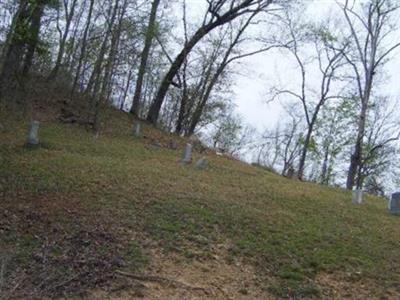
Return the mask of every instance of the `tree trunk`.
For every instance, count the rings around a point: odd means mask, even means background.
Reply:
[[[81,22],[83,13],[85,9],[84,7],[80,7],[80,10],[77,19],[74,23],[74,26],[73,33],[70,39],[70,45],[65,52],[66,52],[65,64],[67,67],[67,73],[71,75],[72,76],[75,66],[79,57],[77,57],[76,53],[78,53],[79,48],[79,44],[77,44],[77,37]]]
[[[326,147],[325,148],[324,155],[321,172],[321,184],[328,185],[329,183],[328,173],[329,159],[329,145]]]
[[[363,139],[365,131],[366,116],[368,108],[366,101],[364,100],[363,102],[358,124],[358,130],[356,142],[354,150],[351,156],[350,164],[347,177],[346,188],[350,190],[355,186],[358,170],[361,166],[362,160],[362,149]],[[358,188],[362,188],[359,185],[360,181],[358,179]]]
[[[28,0],[22,0],[14,16],[12,21],[11,28],[8,34],[5,46],[3,47],[3,51],[0,68],[0,98],[7,86],[9,82],[16,80],[16,76],[20,70],[20,63],[22,60],[25,45],[25,41],[21,39],[22,32],[19,32],[25,28],[28,16]]]
[[[358,125],[358,129],[356,142],[355,146],[354,151],[351,157],[347,180],[346,184],[346,188],[350,190],[357,184],[357,188],[360,189],[362,188],[362,179],[356,175],[361,172],[360,168],[362,167],[363,151],[363,139],[365,134],[365,130],[368,110],[371,92],[372,88],[373,78],[374,73],[371,68],[367,68],[366,73],[366,79],[364,91],[363,95],[361,98],[361,108]],[[375,65],[374,58],[372,59],[371,65]],[[358,178],[356,183],[356,177]]]
[[[59,69],[60,69],[61,63],[64,55],[65,49],[66,40],[68,36],[71,23],[75,10],[75,5],[76,7],[77,0],[73,0],[71,8],[71,10],[68,14],[68,8],[66,4],[65,8],[66,12],[65,12],[67,17],[66,20],[66,26],[62,37],[60,41],[59,49],[55,65],[48,77],[48,80],[54,79],[57,77]]]
[[[187,94],[185,93],[182,97],[182,99],[179,111],[178,118],[175,131],[177,134],[181,134],[182,132],[183,127],[183,123],[185,119],[186,113],[187,100],[188,100]]]
[[[130,111],[134,116],[138,117],[140,114],[140,103],[141,99],[143,82],[146,71],[147,64],[153,39],[155,32],[156,19],[158,7],[160,3],[160,0],[154,0],[152,4],[149,22],[146,32],[145,43],[141,56],[141,60],[138,73],[133,101],[132,106]]]
[[[102,98],[109,102],[112,91],[111,82],[113,75],[114,77],[115,68],[117,60],[117,54],[119,47],[122,28],[123,23],[123,19],[125,15],[128,2],[128,0],[124,0],[123,4],[121,7],[118,18],[118,23],[116,29],[113,31],[112,36],[109,54],[104,76],[101,94]]]
[[[132,70],[129,70],[129,71],[126,84],[125,86],[123,95],[122,100],[120,106],[120,110],[122,110],[123,111],[124,109],[126,98],[129,90],[131,78],[132,78]]]
[[[84,94],[89,95],[91,92],[91,109],[93,113],[93,120],[94,128],[97,132],[99,125],[99,111],[101,99],[101,90],[99,93],[100,84],[100,80],[104,58],[107,48],[107,43],[110,35],[112,31],[112,27],[114,26],[115,20],[119,5],[119,0],[116,0],[113,8],[112,9],[112,13],[105,36],[98,55],[98,59],[96,60],[94,68],[86,89]]]
[[[80,53],[78,61],[78,64],[74,80],[71,91],[71,95],[75,92],[76,88],[80,75],[84,57],[86,53],[87,41],[88,34],[91,23],[91,19],[93,11],[94,1],[95,0],[90,0],[90,2],[87,20],[82,40],[82,44]]]
[[[297,172],[298,179],[302,180],[303,179],[306,160],[307,158],[308,150],[310,146],[311,138],[314,131],[314,127],[320,110],[322,106],[323,100],[321,100],[319,104],[317,106],[314,112],[310,123],[308,126],[307,134],[304,143],[302,151],[299,162],[299,166],[298,173]]]
[[[202,113],[204,109],[206,102],[206,98],[203,98],[202,100],[197,106],[192,116],[188,131],[187,131],[186,135],[189,136],[193,135],[195,130],[197,126],[200,121]]]
[[[183,63],[187,56],[194,47],[212,28],[204,29],[202,26],[195,34],[192,38],[184,47],[180,53],[176,58],[172,64],[168,72],[163,79],[153,102],[150,107],[148,115],[147,120],[153,124],[157,123],[160,110],[167,92],[174,78],[181,67]]]
[[[194,132],[198,124],[199,123],[205,107],[209,99],[215,85],[228,64],[227,62],[232,50],[233,50],[235,44],[232,44],[226,52],[223,60],[212,77],[207,87],[205,83],[205,85],[202,92],[200,94],[201,98],[195,109],[193,113],[187,129],[186,135],[191,136]],[[209,76],[212,68],[210,67],[208,73],[207,71],[206,80]]]
[[[28,74],[31,68],[33,61],[34,54],[39,40],[40,27],[46,1],[42,0],[37,2],[32,9],[31,22],[29,29],[29,37],[27,45],[27,51],[25,56],[24,63],[22,71],[22,75],[25,76]]]
[[[310,147],[310,143],[313,130],[313,124],[309,126],[302,150],[299,162],[299,167],[297,177],[298,175],[298,179],[302,180],[304,175],[305,164],[307,156],[309,145]]]

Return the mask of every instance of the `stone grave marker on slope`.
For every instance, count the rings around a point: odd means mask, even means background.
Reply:
[[[355,189],[354,191],[353,189],[352,199],[352,203],[355,204],[362,204],[363,198],[363,190],[361,189]]]
[[[176,140],[172,139],[169,141],[168,147],[173,150],[176,150],[178,147]]]
[[[141,130],[141,125],[140,123],[136,123],[134,124],[133,133],[134,137],[138,138],[142,137]]]
[[[27,141],[26,145],[29,147],[34,147],[39,145],[39,139],[38,134],[40,122],[38,121],[32,121],[30,125]]]
[[[203,170],[207,168],[208,164],[208,162],[204,156],[203,158],[199,159],[196,163],[195,165],[196,169],[201,170]]]
[[[389,212],[393,214],[399,214],[400,216],[400,192],[398,192],[393,194],[392,194],[391,198],[389,202]]]
[[[155,148],[161,148],[162,146],[161,142],[157,139],[153,139],[152,137],[151,142],[151,146],[153,146]]]
[[[183,153],[181,161],[182,163],[187,164],[191,163],[192,159],[192,151],[193,147],[192,144],[187,143],[185,147]]]

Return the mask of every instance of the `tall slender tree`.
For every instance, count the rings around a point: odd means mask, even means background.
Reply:
[[[138,116],[140,115],[140,104],[142,93],[143,83],[149,56],[153,40],[157,30],[156,21],[157,13],[160,2],[160,0],[153,0],[148,24],[145,35],[145,42],[143,50],[141,56],[141,60],[138,72],[135,89],[132,106],[130,111],[133,115]]]

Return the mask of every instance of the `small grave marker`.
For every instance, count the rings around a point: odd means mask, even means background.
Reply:
[[[393,194],[392,194],[391,198],[389,202],[389,212],[392,214],[399,214],[400,216],[400,192],[398,192]]]
[[[135,123],[133,130],[133,133],[134,137],[139,138],[143,137],[142,136],[141,131],[141,124],[139,123]]]
[[[162,146],[159,140],[155,139],[151,139],[151,145],[156,148],[161,148]]]
[[[191,163],[192,159],[191,157],[192,155],[192,151],[193,147],[192,144],[187,143],[185,147],[183,153],[181,161],[182,163],[187,164]]]
[[[195,165],[196,169],[201,170],[203,170],[207,168],[208,164],[208,162],[204,156],[203,158],[199,159],[196,163]]]
[[[353,189],[352,199],[352,203],[355,204],[362,204],[363,198],[363,193],[362,189],[355,189],[354,191]]]
[[[286,177],[292,179],[295,177],[295,169],[293,167],[289,167],[286,174]]]
[[[176,150],[178,146],[176,140],[172,139],[169,141],[169,148],[175,150]]]
[[[39,145],[39,140],[38,133],[40,122],[38,121],[32,121],[30,125],[27,141],[27,146],[30,147],[34,147]]]

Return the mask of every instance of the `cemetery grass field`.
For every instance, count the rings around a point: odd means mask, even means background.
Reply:
[[[154,274],[157,262],[167,258],[177,266],[204,263],[207,267],[197,269],[208,277],[214,275],[213,264],[250,266],[254,273],[252,284],[237,287],[237,291],[229,291],[232,299],[251,299],[255,288],[271,298],[377,298],[398,299],[400,293],[400,218],[388,214],[385,199],[368,197],[362,206],[352,205],[350,192],[343,190],[290,180],[262,169],[228,158],[208,153],[209,167],[205,170],[196,170],[193,165],[184,166],[179,163],[184,140],[163,133],[148,126],[143,126],[146,138],[136,139],[131,136],[132,121],[126,114],[108,111],[107,121],[98,137],[81,126],[61,124],[51,120],[42,122],[40,128],[41,147],[34,149],[24,148],[28,122],[7,120],[0,129],[0,270],[0,295],[11,298],[55,298],[63,296],[70,298],[88,297],[94,289],[106,290],[111,294],[130,290],[132,298],[146,296],[146,285],[134,284],[118,272],[137,274]],[[165,146],[170,138],[178,140],[178,151]],[[194,291],[200,299],[217,299],[219,294],[202,294]],[[159,139],[161,147],[153,145],[152,139]],[[193,161],[205,155],[195,152]]]

